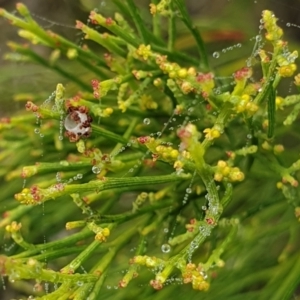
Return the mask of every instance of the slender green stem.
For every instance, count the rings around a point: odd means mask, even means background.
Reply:
[[[74,259],[67,265],[61,269],[61,272],[64,273],[68,274],[70,273],[74,273],[84,262],[101,244],[102,243],[97,240],[95,240],[90,244]]]
[[[79,232],[67,237],[60,240],[36,245],[34,250],[28,250],[18,254],[17,254],[11,257],[14,258],[19,258],[30,257],[30,256],[50,248],[51,249],[58,249],[72,245],[73,245],[77,242],[85,239],[95,234],[88,229],[89,228],[84,228]]]
[[[292,268],[286,277],[282,279],[280,286],[278,287],[272,296],[272,299],[277,300],[290,300],[300,282],[300,257],[298,257]]]
[[[152,23],[153,33],[157,38],[161,38],[161,22],[161,18],[160,14],[154,14],[152,18]],[[152,3],[155,4],[155,5],[159,3],[159,0],[152,0]]]
[[[136,4],[134,4],[133,0],[128,0],[125,2],[127,2],[130,14],[135,25],[137,29],[143,43],[147,45],[149,43],[148,32],[147,28],[145,26],[145,22],[142,20],[140,12],[139,12],[137,7]]]
[[[257,94],[257,95],[253,101],[254,103],[259,104],[263,101],[264,101],[269,91],[269,86],[272,85],[274,80],[272,79],[276,73],[277,59],[277,57],[281,50],[279,47],[276,47],[275,46],[272,60],[270,64],[267,76],[264,81],[264,83],[261,89],[261,92]],[[272,86],[275,88],[277,87]]]
[[[139,121],[139,119],[137,118],[133,118],[125,133],[124,132],[123,137],[125,140],[129,140],[135,128]],[[111,152],[111,156],[115,157],[119,152],[124,143],[118,143]]]
[[[143,207],[134,213],[132,212],[126,212],[121,214],[109,215],[101,215],[100,217],[101,221],[106,222],[116,222],[121,223],[135,218],[141,215],[157,210],[168,207],[171,207],[174,202],[173,200],[165,200],[161,203],[158,203]]]
[[[192,23],[191,19],[187,11],[186,6],[183,0],[174,0],[174,2],[179,10],[181,14],[181,18],[184,23],[190,31],[194,38],[195,38],[198,49],[199,54],[201,59],[200,63],[200,67],[207,71],[209,70],[209,66],[207,54],[204,43],[201,36],[199,32]]]
[[[173,5],[174,7],[174,3],[171,0],[170,5],[170,14],[168,20],[168,49],[170,52],[174,51],[174,47],[176,38],[176,14],[175,16]]]

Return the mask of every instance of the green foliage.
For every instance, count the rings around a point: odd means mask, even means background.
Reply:
[[[281,82],[293,76],[296,69],[297,52],[289,50],[287,43],[282,38],[283,32],[272,12],[266,10],[262,12],[261,31],[256,37],[257,47],[244,67],[225,79],[212,72],[202,37],[194,25],[182,0],[153,2],[150,6],[153,22],[152,31],[146,26],[135,3],[131,1],[113,1],[124,15],[131,16],[127,21],[119,12],[111,19],[93,11],[89,14],[90,25],[77,21],[76,26],[92,44],[80,46],[40,26],[23,4],[16,5],[20,18],[2,9],[0,15],[19,28],[19,35],[33,45],[9,43],[13,52],[6,57],[12,60],[35,62],[56,72],[67,81],[66,85],[59,83],[47,100],[38,95],[16,95],[17,99],[27,99],[26,108],[28,112],[1,119],[1,178],[4,188],[1,197],[1,211],[4,216],[0,223],[4,253],[0,258],[1,273],[22,296],[31,299],[167,299],[185,297],[207,299],[290,299],[299,283],[300,268],[298,235],[300,214],[298,181],[300,165],[299,154],[287,140],[299,141],[299,134],[293,124],[298,119],[300,94],[281,95],[279,88]],[[195,57],[176,50],[176,28],[184,24],[194,39],[197,50]],[[35,51],[35,43],[53,50],[47,58]],[[163,40],[163,24],[168,24],[168,41]],[[89,73],[82,77],[77,73],[81,67]],[[300,75],[296,75],[294,85],[299,90]]]

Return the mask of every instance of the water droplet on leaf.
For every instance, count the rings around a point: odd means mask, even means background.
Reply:
[[[94,174],[98,174],[102,171],[101,170],[99,167],[95,166],[92,167],[92,171]]]
[[[145,125],[149,125],[151,122],[149,118],[145,118],[143,121],[143,122]]]
[[[163,244],[161,247],[162,252],[165,253],[169,253],[171,249],[171,246],[168,244]]]
[[[219,52],[214,52],[213,55],[214,58],[219,58],[220,55]]]
[[[187,188],[186,191],[186,193],[190,194],[191,192],[192,194],[192,189],[191,188]]]

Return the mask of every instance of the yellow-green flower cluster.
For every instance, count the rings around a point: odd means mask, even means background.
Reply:
[[[221,181],[226,180],[232,182],[239,181],[243,181],[245,176],[244,177],[244,173],[237,167],[231,167],[226,161],[220,160],[219,160],[217,164],[215,173],[214,178],[215,180],[220,182]]]
[[[155,101],[154,100],[152,96],[145,94],[143,94],[140,99],[139,103],[142,110],[154,110],[158,108],[158,103]]]
[[[192,283],[192,285],[193,289],[202,291],[206,291],[208,290],[210,285],[209,284],[206,280],[206,276],[204,272],[202,272],[201,267],[201,266],[196,267],[196,265],[192,263],[188,263],[185,268],[182,272],[183,282],[186,283]]]
[[[279,55],[277,58],[277,62],[279,66],[278,69],[278,74],[282,77],[292,77],[297,68],[296,64],[294,62],[297,57],[298,57],[298,53],[297,51],[293,51],[293,52],[287,55]]]
[[[152,157],[154,162],[158,159],[160,159],[164,161],[169,163],[173,163],[177,159],[179,155],[179,151],[168,145],[166,145],[162,144],[160,140],[152,137],[142,137],[138,138],[139,143],[145,144],[148,149],[152,152]]]
[[[142,46],[141,44],[137,50],[136,49],[136,54],[140,57],[144,59],[142,60],[146,60],[153,55],[151,50],[151,46],[150,45],[146,45],[142,44]]]
[[[172,0],[162,0],[156,5],[152,3],[148,6],[150,6],[150,12],[152,15],[159,14],[163,16],[168,16],[170,12],[169,8],[170,2]]]
[[[210,141],[218,138],[221,136],[221,133],[219,129],[212,127],[214,128],[207,128],[202,131],[205,133],[205,138]]]
[[[234,109],[237,113],[241,113],[246,112],[249,114],[247,115],[252,115],[258,110],[258,106],[253,102],[253,100],[250,95],[246,94],[244,94],[240,97],[236,96],[230,98],[230,102],[234,103],[235,104]]]
[[[265,36],[267,40],[274,42],[279,40],[282,36],[283,35],[283,31],[276,23],[278,19],[275,16],[272,12],[268,10],[264,10],[262,14],[262,19],[264,23],[264,27],[266,30],[267,31]]]

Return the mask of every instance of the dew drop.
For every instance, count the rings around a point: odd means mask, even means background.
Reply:
[[[58,172],[57,171],[56,177],[56,181],[59,182],[61,181],[61,174]]]
[[[177,169],[176,171],[176,175],[179,176],[185,171],[182,169]]]
[[[83,282],[82,281],[78,281],[76,282],[77,286],[82,286],[83,284]]]
[[[202,206],[202,210],[205,210],[203,211],[207,210],[207,207],[206,206]]]
[[[162,252],[165,253],[169,253],[171,249],[171,246],[168,244],[163,244],[161,247]]]
[[[59,140],[63,140],[63,136],[61,134],[58,138]]]
[[[165,228],[163,229],[164,233],[168,233],[169,231],[169,229],[167,228]]]
[[[286,26],[289,27],[291,26],[291,23],[286,23]]]
[[[187,188],[186,191],[186,193],[191,194],[192,193],[192,189],[191,188]]]
[[[214,58],[219,58],[220,56],[219,52],[214,52],[213,55]]]
[[[204,237],[205,235],[205,237],[210,235],[210,231],[208,227],[206,226],[201,226],[200,225],[199,230],[202,234]]]
[[[201,271],[199,272],[201,276],[202,276],[205,281],[208,277],[207,273],[203,271]]]
[[[35,127],[34,132],[35,134],[39,134],[40,133],[40,129],[36,128]]]
[[[92,171],[94,174],[98,174],[102,171],[101,170],[99,167],[95,166],[92,167]]]
[[[149,125],[151,122],[149,118],[145,118],[143,121],[143,122],[145,125]]]
[[[161,132],[160,132],[158,132],[156,133],[159,138],[162,134]]]
[[[77,173],[77,179],[82,179],[83,177],[83,175],[79,173],[78,175]]]
[[[259,35],[256,36],[256,41],[259,42],[262,40],[262,37]]]

